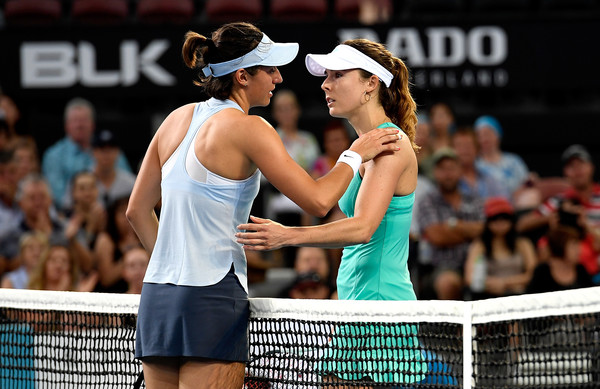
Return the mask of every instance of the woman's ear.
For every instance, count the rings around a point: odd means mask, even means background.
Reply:
[[[234,80],[241,86],[247,86],[248,84],[248,73],[242,68],[243,69],[238,69],[234,74]]]
[[[366,92],[370,93],[371,92],[375,90],[380,83],[380,82],[379,78],[375,75],[371,75],[368,80],[367,83],[367,88]]]

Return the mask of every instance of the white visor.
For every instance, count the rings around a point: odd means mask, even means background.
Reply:
[[[263,33],[263,36],[257,47],[248,53],[238,58],[224,62],[209,64],[202,69],[205,76],[210,76],[219,77],[233,72],[239,69],[260,65],[267,66],[281,66],[290,63],[296,56],[299,50],[299,43],[274,43],[267,35]]]
[[[305,61],[306,67],[311,74],[317,76],[326,76],[325,70],[339,70],[362,69],[375,75],[389,87],[393,78],[393,74],[371,58],[358,50],[348,45],[340,44],[330,54],[307,54]]]

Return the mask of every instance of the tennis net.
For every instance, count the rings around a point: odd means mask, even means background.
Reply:
[[[247,366],[245,387],[249,389],[284,388],[543,388],[597,388],[600,381],[600,287],[570,291],[511,297],[471,302],[447,301],[414,301],[410,302],[259,299],[251,299],[251,316],[249,324],[250,359]],[[132,388],[141,370],[141,364],[134,359],[135,327],[139,296],[91,293],[57,292],[0,289],[0,388]]]

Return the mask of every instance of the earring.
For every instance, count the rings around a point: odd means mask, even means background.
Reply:
[[[364,93],[366,102],[369,102],[371,98],[370,94],[369,94],[365,91]]]

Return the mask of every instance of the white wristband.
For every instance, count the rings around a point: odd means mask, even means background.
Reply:
[[[338,162],[344,163],[350,166],[353,171],[353,175],[356,175],[362,162],[362,157],[358,153],[351,150],[344,150],[341,154],[337,161]]]

